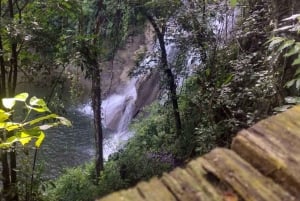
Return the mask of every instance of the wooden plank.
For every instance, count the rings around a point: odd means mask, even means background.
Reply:
[[[132,188],[132,189],[125,190],[113,193],[106,196],[100,199],[102,201],[146,201],[140,194],[136,188]]]
[[[174,171],[168,174],[164,174],[162,178],[162,181],[170,190],[176,196],[177,200],[184,201],[194,201],[203,200],[218,201],[222,201],[223,199],[221,195],[217,192],[213,186],[206,181],[205,177],[199,175],[198,173],[198,177],[201,177],[201,181],[198,180],[190,174],[185,170],[180,168],[179,168]]]
[[[163,201],[161,200],[168,201],[176,201],[176,199],[173,195],[161,181],[156,178],[152,178],[149,183],[143,182],[139,183],[136,188],[145,200],[150,201]]]
[[[272,178],[295,196],[300,198],[300,119],[300,106],[291,109],[285,112],[262,121],[253,126],[247,130],[242,130],[233,141],[232,145],[232,149],[256,168],[264,174]]]
[[[215,175],[211,173],[204,170],[203,164],[207,162],[202,158],[200,157],[193,161],[192,161],[188,164],[187,165],[186,169],[198,182],[207,193],[212,194],[211,196],[216,196],[216,200],[220,199],[220,197],[224,198],[222,199],[223,201],[232,200],[232,201],[239,200],[239,196],[232,188],[232,187],[225,182],[221,180]]]
[[[291,196],[287,191],[283,190],[280,186],[276,184],[270,179],[265,177],[248,163],[231,150],[218,148],[203,157],[203,166],[207,171],[211,172],[216,175],[220,179],[225,181],[232,186],[232,187],[244,200],[249,201],[289,201],[296,200],[295,197]]]

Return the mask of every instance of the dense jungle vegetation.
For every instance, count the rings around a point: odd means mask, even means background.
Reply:
[[[251,125],[261,119],[299,103],[300,75],[300,50],[299,33],[300,27],[300,3],[295,0],[284,1],[280,0],[146,0],[47,0],[0,0],[0,96],[3,101],[0,106],[0,149],[1,156],[0,201],[83,201],[94,200],[114,191],[135,185],[138,181],[145,180],[181,165],[192,159],[205,153],[218,146],[225,147],[229,145],[236,132]],[[118,50],[125,47],[129,36],[142,32],[147,24],[151,25],[159,51],[159,62],[154,71],[160,72],[162,97],[139,113],[130,127],[135,134],[122,149],[111,155],[106,162],[103,157],[101,113],[101,72],[106,62],[113,60]],[[53,180],[45,180],[35,164],[35,155],[44,138],[47,129],[59,125],[71,126],[68,120],[51,112],[61,113],[63,108],[59,99],[64,95],[59,89],[57,81],[68,65],[73,65],[92,83],[91,94],[95,135],[95,160],[75,168],[67,169],[64,174]],[[22,76],[32,81],[47,80],[46,87],[52,88],[51,96],[41,99],[34,97],[28,100],[28,93],[16,94],[17,83]],[[175,39],[180,46],[180,52],[174,65],[169,62],[166,47],[167,41],[165,33],[170,19],[176,20],[180,28],[190,34],[179,34]],[[176,83],[180,70],[184,68],[184,56],[190,48],[198,48],[201,62],[180,88]],[[81,93],[76,84],[70,84],[71,97]],[[137,56],[136,63],[137,73],[142,58],[142,54]],[[218,33],[216,22],[223,22],[222,32]],[[26,115],[20,120],[16,116],[24,110]],[[233,20],[235,25],[229,26]]]

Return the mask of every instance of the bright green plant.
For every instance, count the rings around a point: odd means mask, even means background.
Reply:
[[[2,98],[2,105],[5,110],[0,109],[0,149],[1,153],[8,153],[8,151],[17,152],[19,144],[24,147],[33,145],[29,142],[34,141],[35,152],[31,171],[28,173],[24,173],[27,175],[24,182],[26,184],[22,184],[22,172],[19,173],[17,178],[16,170],[9,172],[4,171],[1,173],[5,176],[2,181],[3,183],[3,188],[0,192],[0,198],[3,194],[7,200],[12,200],[18,197],[22,200],[36,200],[36,193],[33,193],[34,176],[37,151],[41,145],[45,137],[44,131],[50,128],[61,125],[71,126],[71,122],[65,118],[52,113],[47,106],[44,100],[34,96],[29,99],[28,93],[21,93],[11,98]],[[22,109],[22,106],[25,110],[26,114],[23,120],[19,121],[13,121],[12,116],[16,119]],[[15,177],[14,182],[9,178]],[[18,187],[15,185],[18,181]],[[18,169],[23,165],[21,165]]]
[[[48,129],[56,126],[61,125],[71,126],[71,122],[65,118],[52,113],[47,106],[44,100],[36,97],[35,96],[31,97],[29,101],[27,101],[28,97],[28,93],[21,93],[12,98],[3,98],[2,101],[3,105],[8,111],[0,110],[0,128],[2,131],[2,139],[0,144],[0,148],[10,148],[14,143],[18,142],[24,145],[28,144],[31,140],[36,139],[35,145],[38,149],[40,147],[45,137],[44,131]],[[23,103],[25,108],[28,110],[26,116],[22,122],[13,122],[10,118],[15,111],[14,108],[17,102]],[[33,110],[34,111],[42,115],[36,118],[31,118]],[[6,137],[9,132],[15,132],[11,137]],[[53,120],[52,122],[44,123],[46,121]]]

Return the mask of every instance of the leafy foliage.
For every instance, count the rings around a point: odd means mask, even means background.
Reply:
[[[47,106],[44,100],[34,96],[29,99],[28,93],[21,93],[11,98],[3,98],[2,103],[6,110],[0,110],[0,132],[1,136],[0,147],[2,154],[8,151],[17,152],[19,149],[18,143],[23,147],[23,151],[31,147],[31,141],[35,140],[34,146],[36,149],[40,147],[45,138],[45,131],[49,129],[60,125],[71,126],[71,122],[65,118],[52,113]],[[28,159],[32,157],[27,153],[20,158],[24,163],[18,167],[19,172],[20,174],[17,181],[19,190],[13,189],[15,194],[19,195],[21,199],[26,197],[26,201],[30,196],[33,201],[40,195],[37,194],[38,188],[34,194],[33,192],[33,186],[37,186],[33,183],[39,183],[33,181],[33,176],[35,168],[35,162],[36,158],[34,156],[33,165],[28,163]],[[19,122],[12,121],[11,117],[19,111],[21,107],[24,107],[26,114],[23,120]],[[28,171],[20,171],[26,169]],[[30,177],[32,181],[28,181]],[[29,186],[31,186],[31,190],[29,190]]]
[[[296,21],[293,25],[289,25],[283,26],[275,30],[274,29],[275,33],[287,33],[287,35],[283,36],[275,36],[273,37],[268,41],[269,45],[269,49],[275,51],[273,57],[277,58],[283,55],[283,57],[287,58],[292,57],[292,61],[291,65],[296,67],[296,70],[292,79],[287,82],[285,86],[289,88],[293,86],[298,90],[300,90],[300,42],[298,42],[294,36],[295,33],[296,35],[300,33],[300,14],[296,14],[282,20],[284,23]],[[272,59],[275,60],[277,59]]]
[[[50,186],[45,196],[44,195],[45,200],[50,201],[68,201],[72,200],[77,201],[93,201],[95,198],[96,187],[93,182],[92,176],[93,166],[92,164],[87,164],[87,165],[80,167],[75,168],[67,169],[65,174],[58,179],[54,184]]]
[[[29,102],[27,101],[28,97],[28,93],[21,93],[12,98],[3,98],[2,100],[3,106],[9,111],[0,110],[0,128],[2,131],[2,139],[4,139],[0,144],[0,148],[9,148],[19,141],[23,145],[28,144],[31,140],[36,139],[35,145],[38,149],[40,147],[45,137],[44,131],[50,128],[55,126],[62,125],[71,126],[71,122],[65,118],[54,114],[47,114],[36,118],[30,119],[32,111],[42,114],[49,113],[50,111],[47,106],[44,100],[38,98],[34,96],[30,98]],[[17,122],[9,121],[9,118],[12,114],[17,102],[22,102],[27,110],[26,118],[21,122]],[[6,132],[11,132],[14,131],[14,135],[6,139],[5,138]],[[42,123],[47,120],[54,120],[54,122],[44,124]]]
[[[248,127],[260,119],[268,116],[273,113],[273,109],[281,104],[283,100],[290,104],[296,104],[300,101],[298,97],[282,95],[283,84],[279,81],[281,76],[285,76],[283,71],[277,70],[281,66],[272,64],[268,58],[265,44],[269,36],[270,26],[270,3],[263,1],[251,1],[251,6],[247,16],[241,20],[234,38],[229,44],[216,44],[213,36],[209,43],[202,45],[201,49],[207,52],[207,60],[197,67],[197,72],[187,80],[178,96],[180,113],[183,121],[182,136],[174,136],[174,121],[171,117],[170,107],[166,101],[160,104],[154,104],[142,114],[142,118],[137,120],[131,128],[135,131],[135,135],[124,148],[110,157],[99,179],[99,187],[96,194],[101,196],[116,190],[134,185],[142,179],[147,179],[154,175],[158,175],[194,157],[205,153],[217,146],[229,146],[235,133],[242,128]],[[281,53],[289,57],[298,56],[298,52],[291,47],[298,42],[292,37],[287,40],[280,38],[276,38],[269,42],[273,47],[278,47]],[[134,9],[147,8],[158,20],[164,14],[168,15],[168,12],[161,15],[162,10],[157,9],[158,4],[166,7],[168,1],[128,1],[132,3]],[[188,27],[194,33],[200,32],[190,23]],[[188,44],[200,45],[197,40],[190,40]],[[65,196],[63,191],[57,188],[57,199],[59,194]],[[86,178],[79,178],[76,182],[80,184]],[[78,190],[73,190],[72,195],[81,192]],[[237,4],[237,1],[230,1],[233,6]],[[178,65],[185,63],[178,61]],[[67,180],[62,181],[69,185]],[[159,25],[164,24],[163,19]],[[87,193],[90,188],[86,187]],[[273,58],[277,56],[272,54]]]

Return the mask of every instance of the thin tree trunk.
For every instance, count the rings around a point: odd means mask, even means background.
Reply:
[[[165,47],[164,34],[165,30],[164,26],[161,31],[157,24],[151,15],[145,13],[146,16],[149,21],[154,29],[159,41],[161,52],[161,65],[164,72],[167,77],[167,81],[169,90],[171,96],[171,100],[173,109],[173,114],[175,122],[177,136],[180,136],[182,131],[181,119],[180,116],[178,104],[176,89],[176,84],[174,75],[171,69],[168,64],[166,48]]]
[[[98,181],[98,179],[100,175],[100,173],[103,169],[103,143],[102,145],[103,137],[102,129],[101,116],[101,99],[100,72],[99,65],[95,65],[93,68],[92,77],[92,103],[94,118],[94,122],[96,151],[96,176]]]
[[[92,103],[94,118],[95,145],[96,151],[96,159],[95,163],[96,177],[96,183],[98,183],[98,181],[100,174],[104,167],[103,162],[104,162],[103,157],[103,135],[101,117],[101,73],[100,66],[98,62],[98,56],[96,50],[92,50],[91,56],[92,72]],[[100,27],[103,21],[102,16],[101,18],[100,12],[103,8],[103,2],[104,1],[100,0],[98,2],[98,9],[96,17],[96,21],[94,30],[94,34],[99,37]],[[92,46],[95,47],[97,44],[97,37],[94,38]]]
[[[0,98],[5,97],[6,91],[6,76],[4,60],[3,55],[3,51],[2,38],[0,34],[0,53],[1,51],[0,60],[0,65],[1,71],[0,69],[1,74],[0,79],[1,77],[1,83]],[[2,109],[2,101],[0,104],[0,105]],[[1,6],[0,8],[1,10]]]
[[[14,38],[12,36],[11,41],[11,52],[10,67],[11,67],[10,71],[8,87],[9,88],[8,92],[8,96],[11,97],[15,95],[15,91],[16,87],[18,70],[18,61],[17,44]],[[16,170],[17,166],[16,153],[13,149],[13,151],[11,151],[9,155],[10,155],[10,175],[11,179],[10,184],[10,190],[14,193],[12,194],[11,195],[11,201],[18,201],[17,179],[17,174]],[[10,0],[8,1],[9,15],[12,22],[14,19],[14,13],[13,2],[14,1]],[[13,135],[13,133],[9,133],[9,136]]]
[[[2,172],[3,182],[2,180],[3,186],[3,193],[4,191],[5,200],[9,200],[10,182],[10,175],[9,171],[8,156],[6,151],[4,150],[2,151],[1,152],[1,156],[2,168]]]

